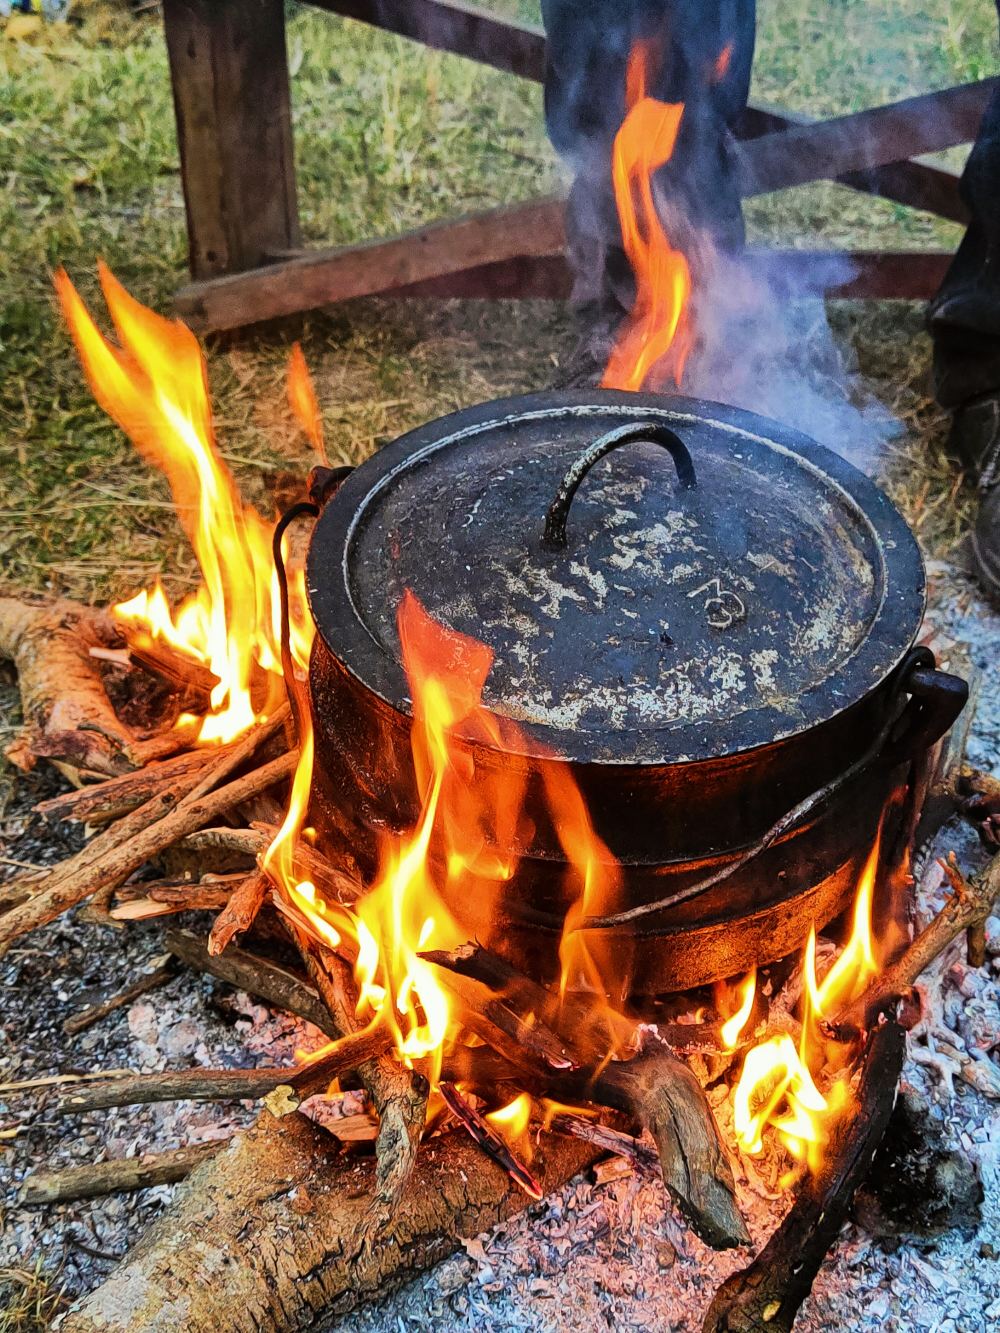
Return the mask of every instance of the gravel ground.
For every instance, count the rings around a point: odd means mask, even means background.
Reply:
[[[400,1333],[405,1329],[547,1330],[621,1329],[698,1330],[710,1296],[741,1259],[713,1253],[694,1239],[672,1213],[659,1180],[634,1175],[602,1186],[581,1178],[516,1220],[479,1239],[377,1308],[357,1314],[335,1326],[351,1333]],[[1000,1069],[987,1053],[1000,1028],[1000,920],[990,926],[991,959],[985,972],[968,972],[956,947],[941,970],[930,1020],[912,1036],[905,1079],[929,1097],[948,1137],[976,1164],[987,1196],[978,1232],[925,1244],[879,1243],[849,1224],[827,1262],[795,1327],[809,1333],[840,1328],[946,1333],[987,1333],[1000,1318],[1000,1179]],[[125,1067],[146,1070],[192,1065],[248,1066],[292,1060],[296,1047],[309,1047],[316,1034],[211,980],[184,973],[71,1040],[60,1027],[66,1016],[136,976],[163,951],[156,923],[120,935],[67,917],[19,943],[0,963],[0,992],[4,997],[0,1083]],[[17,1186],[30,1169],[157,1150],[227,1136],[252,1116],[251,1108],[188,1104],[143,1107],[58,1119],[51,1087],[0,1100],[0,1182],[5,1202],[0,1268],[44,1266],[73,1296],[95,1286],[171,1198],[172,1186],[83,1203],[28,1209],[16,1204]],[[966,644],[983,680],[968,750],[972,763],[996,770],[1000,747],[1000,617],[978,601],[973,586],[941,566],[931,566],[935,624]],[[0,815],[0,871],[17,873],[9,861],[43,864],[72,850],[72,837],[38,824],[30,806],[58,788],[55,776],[43,772],[15,782]],[[774,1157],[738,1163],[739,1193],[756,1244],[763,1242],[780,1219],[785,1199],[773,1186],[783,1165]],[[921,911],[930,913],[944,891],[937,873],[924,869]],[[971,869],[982,856],[967,829],[953,832],[963,865]],[[716,1110],[725,1129],[729,1111],[724,1097]]]

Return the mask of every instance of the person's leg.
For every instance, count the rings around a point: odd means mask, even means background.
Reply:
[[[663,101],[684,103],[685,109],[673,159],[662,171],[658,184],[685,228],[706,233],[722,248],[739,248],[743,239],[742,218],[729,146],[729,129],[747,102],[756,22],[753,0],[573,0],[541,0],[547,35],[546,122],[552,142],[574,171],[568,214],[570,257],[576,273],[578,297],[629,306],[631,298],[631,275],[623,252],[611,180],[612,145],[625,114],[626,69],[630,52],[641,41],[649,53],[648,94]]]
[[[942,406],[953,413],[952,443],[975,475],[983,496],[971,542],[976,569],[989,591],[1000,598],[1000,94],[995,94],[987,110],[961,180],[961,193],[970,213],[970,223],[940,290],[928,309],[928,321],[934,344],[934,381],[936,397]]]

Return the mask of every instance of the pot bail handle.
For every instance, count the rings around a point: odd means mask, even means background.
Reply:
[[[603,457],[614,449],[629,443],[654,443],[666,449],[673,459],[681,487],[687,490],[695,488],[697,483],[693,461],[687,447],[674,431],[661,423],[649,422],[633,422],[613,429],[595,440],[571,465],[565,474],[547,511],[542,545],[552,549],[564,549],[567,544],[566,524],[571,504],[578,488],[589,470]]]

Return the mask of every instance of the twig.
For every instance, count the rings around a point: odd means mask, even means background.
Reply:
[[[489,1157],[504,1169],[510,1178],[531,1197],[538,1200],[543,1197],[541,1186],[486,1119],[451,1083],[442,1080],[438,1088],[443,1099],[462,1126]]]
[[[247,1100],[265,1097],[279,1087],[290,1087],[301,1100],[326,1090],[334,1079],[385,1053],[393,1045],[387,1029],[364,1029],[338,1041],[314,1058],[298,1066],[242,1070],[234,1069],[196,1069],[136,1074],[95,1083],[62,1096],[55,1109],[58,1115],[75,1114],[113,1107],[185,1100]]]
[[[56,1170],[37,1171],[28,1176],[21,1189],[19,1200],[24,1205],[50,1204],[90,1198],[117,1192],[131,1191],[175,1182],[184,1178],[197,1166],[214,1156],[228,1144],[228,1138],[139,1157],[84,1164]]]
[[[142,975],[129,985],[102,1002],[88,1007],[63,1021],[62,1030],[65,1035],[73,1036],[91,1026],[119,1008],[170,980],[176,973],[176,969],[171,960]]]
[[[909,992],[924,971],[958,936],[986,921],[1000,893],[1000,856],[993,859],[982,874],[969,883],[953,862],[941,862],[953,886],[953,893],[939,913],[907,947],[899,957],[872,980],[862,995],[838,1014],[831,1026],[838,1036],[860,1033],[890,998],[901,998]]]
[[[170,812],[106,854],[82,865],[77,873],[61,876],[56,883],[39,891],[33,898],[0,917],[0,955],[12,939],[50,921],[109,882],[119,883],[150,859],[190,832],[244,801],[290,776],[297,761],[297,754],[293,752],[282,756],[215,791],[209,790],[218,779],[214,769],[204,776],[193,792]],[[223,773],[229,771],[230,756],[218,766]],[[107,832],[116,832],[117,825]],[[121,824],[134,817],[129,815]]]
[[[645,1171],[655,1171],[659,1166],[659,1158],[656,1150],[634,1136],[622,1132],[604,1124],[597,1120],[566,1112],[561,1112],[552,1117],[548,1127],[552,1132],[572,1136],[608,1152],[628,1158]]]
[[[46,818],[96,824],[119,818],[137,808],[162,791],[192,773],[201,772],[223,752],[230,750],[231,744],[217,749],[208,747],[182,753],[162,761],[150,763],[135,771],[76,789],[37,804],[34,809]]]
[[[187,931],[167,930],[165,934],[165,947],[186,965],[197,971],[210,974],[260,999],[269,1006],[285,1010],[307,1021],[334,1040],[342,1035],[319,996],[303,977],[275,963],[234,947],[219,956],[209,955],[206,941]]]
[[[270,890],[270,882],[264,872],[258,871],[242,881],[234,890],[213,924],[208,939],[208,953],[213,956],[221,954],[235,937],[244,933],[250,928]]]

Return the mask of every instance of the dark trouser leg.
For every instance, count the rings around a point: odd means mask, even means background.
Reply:
[[[709,234],[721,249],[738,249],[743,239],[742,216],[729,145],[729,129],[746,104],[754,44],[755,0],[557,0],[541,0],[547,35],[546,117],[550,138],[575,171],[568,216],[570,248],[581,295],[605,299],[614,290],[621,304],[630,304],[631,278],[622,248],[611,180],[612,144],[625,114],[625,73],[629,53],[638,40],[651,50],[649,94],[663,101],[686,104],[674,156],[659,175],[658,186],[686,227]],[[684,249],[684,237],[671,238]]]
[[[934,343],[934,374],[936,395],[943,407],[953,408],[982,395],[1000,392],[1000,94],[995,94],[987,110],[961,180],[961,193],[972,218],[940,290],[929,309],[929,321]]]

